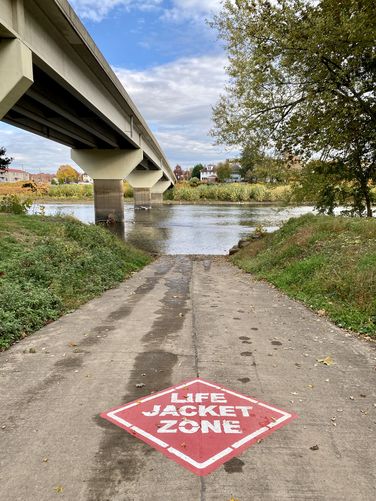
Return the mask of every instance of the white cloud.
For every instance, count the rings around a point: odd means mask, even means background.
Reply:
[[[187,19],[200,20],[207,15],[219,10],[221,3],[219,0],[171,0],[171,7],[167,8],[163,6],[163,0],[145,0],[141,1],[137,0],[71,0],[72,5],[80,16],[85,19],[89,19],[93,21],[99,22],[109,15],[112,10],[116,8],[135,9],[143,11],[159,8],[162,14],[162,18],[167,20],[180,21]]]
[[[182,58],[170,63],[139,71],[115,68],[117,75],[137,105],[148,124],[155,134],[172,166],[178,163],[183,166],[187,167],[199,162],[207,163],[219,161],[235,154],[226,152],[223,148],[213,145],[213,138],[207,134],[211,126],[211,108],[216,102],[225,85],[226,79],[224,68],[227,60],[223,54],[193,58]],[[9,155],[15,158],[14,166],[22,167],[31,172],[56,172],[57,167],[64,163],[71,163],[69,149],[59,144],[13,127],[0,123],[0,144],[6,147]]]
[[[187,19],[188,20],[203,21],[207,17],[219,10],[221,6],[221,2],[218,0],[172,0],[172,8],[164,10],[163,19],[180,22]]]
[[[7,149],[7,155],[15,158],[11,166],[15,168],[21,168],[29,172],[42,172],[55,173],[59,165],[67,163],[73,164],[70,158],[70,148],[36,135],[11,126],[4,123],[0,123],[0,145]]]
[[[224,55],[215,55],[196,58],[184,58],[143,71],[134,71],[115,67],[115,72],[149,124],[167,155],[172,164],[177,163],[188,165],[201,161],[206,162],[221,160],[225,158],[227,152],[213,145],[213,138],[209,136],[208,132],[212,125],[211,120],[212,109],[224,87],[226,80],[225,69],[226,59]]]
[[[83,18],[98,22],[105,18],[112,10],[118,7],[122,7],[126,9],[136,8],[137,9],[143,11],[149,10],[154,8],[161,4],[162,0],[143,0],[142,2],[135,0],[71,0],[72,5],[79,15]]]

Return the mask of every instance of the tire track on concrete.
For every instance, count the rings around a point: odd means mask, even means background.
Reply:
[[[183,326],[185,315],[188,311],[187,303],[190,296],[190,284],[192,272],[192,264],[190,259],[186,257],[177,257],[175,266],[171,269],[165,279],[166,292],[161,300],[161,307],[150,316],[154,318],[149,330],[142,336],[143,351],[136,356],[132,370],[126,386],[126,392],[122,398],[123,402],[131,401],[146,395],[154,391],[158,391],[172,385],[172,372],[178,360],[178,354],[162,349],[164,345],[171,335],[178,336],[179,332]],[[96,465],[93,470],[89,482],[88,501],[112,501],[116,500],[127,501],[140,498],[134,498],[128,491],[134,487],[142,473],[147,458],[158,452],[135,437],[97,416],[96,423],[103,428],[104,433],[95,458]],[[141,381],[146,386],[136,390],[136,384]]]

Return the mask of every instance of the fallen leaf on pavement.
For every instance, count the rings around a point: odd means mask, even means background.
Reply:
[[[59,485],[54,488],[54,489],[56,493],[62,493],[64,489],[63,486]]]
[[[323,364],[329,366],[334,364],[334,361],[332,357],[330,356],[328,356],[322,359],[317,359],[318,362]]]

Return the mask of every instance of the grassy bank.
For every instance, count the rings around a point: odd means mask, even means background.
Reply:
[[[339,326],[376,337],[376,220],[355,218],[306,215],[296,219],[291,219],[278,231],[253,242],[232,257],[232,261],[247,272],[251,272],[258,278],[267,280],[284,291],[291,297],[295,298],[330,318]]]
[[[132,272],[140,269],[150,261],[150,256],[123,243],[105,229],[91,225],[85,225],[72,218],[29,216],[17,216],[0,213],[0,350],[7,348],[14,342],[103,292],[120,282]]]

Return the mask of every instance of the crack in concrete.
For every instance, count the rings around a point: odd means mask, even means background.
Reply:
[[[192,342],[194,354],[194,369],[197,377],[200,377],[199,366],[198,336],[198,333],[196,317],[196,308],[195,303],[194,286],[195,274],[193,269],[191,284],[191,293],[192,315]],[[206,501],[206,485],[204,477],[200,477],[200,501]],[[207,259],[204,263],[204,267],[205,271],[210,271],[211,265],[211,260],[209,264]]]

